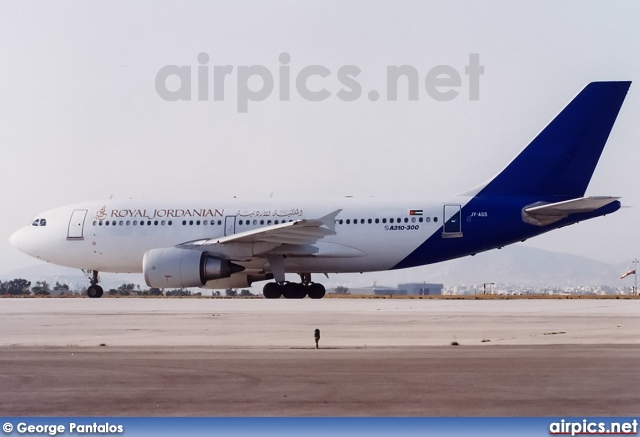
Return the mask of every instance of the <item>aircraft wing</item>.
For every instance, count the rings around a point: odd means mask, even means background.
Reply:
[[[301,219],[275,225],[268,226],[223,237],[193,241],[181,244],[180,247],[200,248],[206,250],[210,247],[233,246],[246,245],[255,248],[259,247],[263,250],[270,246],[271,250],[282,245],[304,246],[313,244],[328,235],[335,235],[335,217],[343,210],[339,209],[318,219]]]
[[[541,204],[535,204],[524,208],[522,212],[523,220],[528,223],[541,226],[549,224],[562,219],[571,214],[592,212],[619,199],[619,197],[603,196],[596,196],[594,197],[584,197],[561,202]]]

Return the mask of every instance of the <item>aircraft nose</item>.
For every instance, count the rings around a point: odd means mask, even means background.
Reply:
[[[29,253],[28,243],[28,239],[26,235],[26,228],[21,228],[15,232],[11,235],[9,240],[11,245],[17,249],[24,253]]]
[[[11,235],[9,239],[11,245],[19,249],[20,241],[20,234],[21,230],[18,230]]]

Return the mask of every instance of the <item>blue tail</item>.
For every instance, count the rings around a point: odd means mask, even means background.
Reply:
[[[587,85],[564,109],[504,170],[479,191],[478,197],[493,196],[559,196],[567,198],[583,197],[601,154],[631,83],[629,80],[623,82],[594,82]]]

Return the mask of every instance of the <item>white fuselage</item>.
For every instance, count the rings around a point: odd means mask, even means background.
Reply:
[[[376,271],[391,269],[442,227],[442,223],[450,218],[452,209],[447,211],[444,205],[464,205],[471,199],[467,197],[427,201],[423,199],[409,200],[346,197],[332,200],[282,200],[272,199],[253,201],[234,199],[223,201],[187,202],[166,202],[105,200],[81,203],[48,211],[37,216],[38,226],[33,225],[22,228],[11,237],[11,242],[25,253],[47,262],[70,267],[107,272],[142,272],[143,255],[151,249],[172,247],[190,241],[222,237],[292,220],[317,218],[337,209],[342,209],[336,218],[335,235],[329,235],[318,242],[319,251],[317,256],[286,257],[285,264],[287,272],[315,272],[330,273]],[[265,268],[265,260],[260,257],[240,263],[246,268],[259,270]]]

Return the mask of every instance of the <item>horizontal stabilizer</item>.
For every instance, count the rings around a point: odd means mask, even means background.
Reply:
[[[547,225],[563,219],[571,214],[584,213],[589,213],[605,206],[619,199],[619,197],[603,196],[596,196],[594,197],[585,197],[554,203],[537,203],[524,208],[522,212],[522,216],[524,221],[530,224],[541,226]]]

